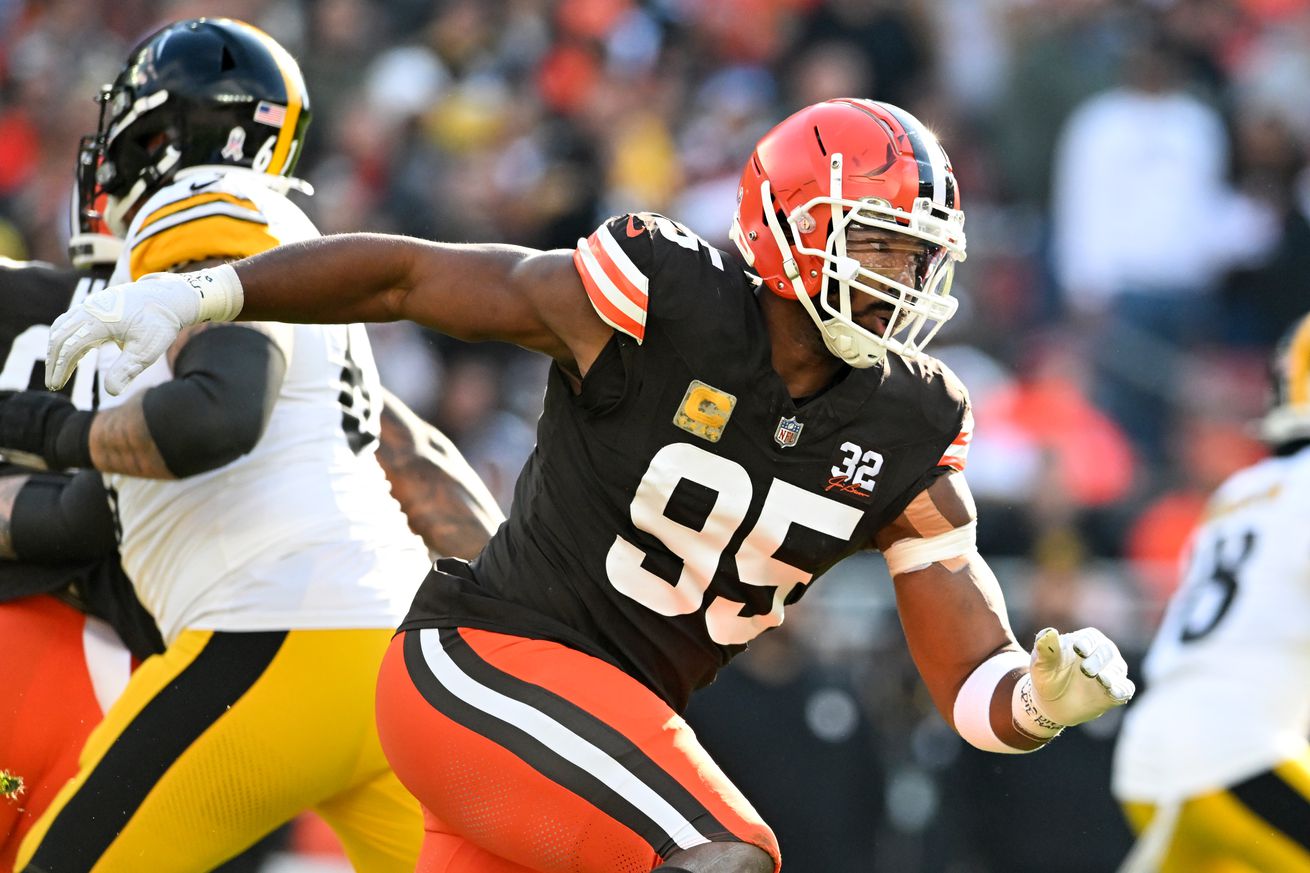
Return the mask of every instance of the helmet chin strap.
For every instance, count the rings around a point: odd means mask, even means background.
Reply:
[[[825,323],[820,321],[820,327],[826,346],[830,352],[852,367],[861,369],[871,367],[881,362],[886,356],[886,348],[858,332],[849,325],[834,320]]]
[[[791,283],[797,300],[817,327],[829,352],[853,368],[868,368],[880,363],[886,355],[886,347],[872,340],[850,324],[843,323],[836,318],[826,320],[821,317],[805,287],[793,255],[793,251],[777,218],[776,211],[765,207],[765,219],[776,246],[784,258],[784,273]],[[837,195],[840,195],[841,154],[833,154],[833,172]],[[770,182],[766,179],[761,184],[761,196],[765,205],[772,205]],[[857,269],[859,264],[844,256],[844,243],[840,254],[844,261],[851,261]],[[838,217],[834,214],[834,228]]]
[[[140,196],[145,184],[139,179],[125,197],[121,198],[110,195],[106,197],[104,213],[104,221],[111,231],[118,237],[125,237],[130,223],[127,214]]]
[[[181,158],[181,153],[170,143],[165,149],[160,159],[149,172],[141,175],[123,197],[107,196],[104,219],[110,230],[118,237],[125,237],[129,228],[132,217],[130,213],[140,202],[148,187],[164,177],[173,170]]]

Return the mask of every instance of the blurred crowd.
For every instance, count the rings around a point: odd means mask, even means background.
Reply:
[[[740,167],[755,139],[792,110],[830,96],[866,96],[903,105],[937,131],[951,156],[963,195],[970,252],[954,286],[962,308],[932,347],[971,388],[978,429],[967,475],[980,504],[980,548],[1000,569],[1021,638],[1044,625],[1098,624],[1130,647],[1144,643],[1176,578],[1176,559],[1210,489],[1263,452],[1249,427],[1264,406],[1265,362],[1274,338],[1310,304],[1310,177],[1304,172],[1310,135],[1310,0],[302,0],[0,0],[0,255],[63,260],[68,195],[78,138],[96,127],[95,94],[138,40],[167,21],[211,13],[246,19],[290,47],[304,69],[315,117],[298,171],[317,191],[301,203],[325,233],[377,229],[435,239],[570,247],[609,214],[631,210],[663,211],[725,249]],[[856,779],[834,763],[829,803],[867,811],[853,841],[877,838],[890,869],[1025,871],[1044,841],[1007,844],[1000,811],[979,798],[998,792],[1017,808],[1051,811],[1042,785],[1083,765],[1089,791],[1104,791],[1109,736],[1079,732],[1023,763],[977,759],[954,744],[912,680],[879,566],[858,559],[815,592],[812,614],[773,646],[788,646],[797,676],[743,668],[706,697],[707,721],[761,726],[731,703],[756,681],[790,686],[808,720],[771,740],[778,748],[738,764],[725,741],[725,767],[746,769],[810,743],[816,752],[850,741],[877,748],[875,773]],[[507,507],[517,470],[532,447],[546,361],[504,346],[470,346],[393,324],[373,332],[385,382],[456,441]],[[1108,805],[1104,820],[1071,841],[1053,824],[1049,842],[1072,853],[1060,870],[1108,870],[1128,839]],[[760,808],[790,816],[811,805],[784,794]],[[788,852],[788,833],[826,834],[817,821],[778,827]],[[763,642],[746,662],[771,658]]]

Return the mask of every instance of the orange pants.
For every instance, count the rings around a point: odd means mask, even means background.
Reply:
[[[0,799],[0,870],[11,870],[22,839],[65,782],[76,773],[78,757],[88,734],[101,720],[105,709],[127,681],[131,662],[129,653],[106,626],[54,597],[42,595],[0,603],[0,765],[0,769],[21,777],[26,785],[22,794],[13,800]]]
[[[647,873],[674,851],[713,841],[754,843],[778,860],[778,847],[771,829],[708,756],[684,720],[642,684],[606,662],[559,644],[479,630],[418,629],[397,635],[382,664],[377,697],[379,732],[384,750],[399,779],[424,805],[426,836],[417,871],[433,873]]]

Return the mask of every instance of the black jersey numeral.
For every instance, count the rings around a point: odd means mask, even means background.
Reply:
[[[352,452],[357,455],[372,447],[378,442],[380,433],[380,417],[376,402],[369,389],[364,373],[352,354],[350,337],[348,328],[343,365],[340,374],[340,391],[338,399],[342,409],[342,428]]]
[[[1239,576],[1243,566],[1253,552],[1256,540],[1254,531],[1247,531],[1241,538],[1240,548],[1235,555],[1227,547],[1228,541],[1221,537],[1215,541],[1213,555],[1198,555],[1189,569],[1183,603],[1180,639],[1185,644],[1203,639],[1214,631],[1231,607],[1239,589]]]
[[[647,551],[617,535],[606,560],[607,577],[619,592],[664,616],[688,615],[700,610],[728,545],[734,540],[752,504],[754,487],[743,465],[688,443],[675,443],[658,450],[639,484],[630,511],[633,525],[656,538],[682,563],[676,584],[646,569]],[[763,631],[782,623],[785,606],[797,586],[810,583],[813,575],[776,557],[794,523],[847,542],[864,514],[861,510],[780,480],[772,480],[757,520],[732,556],[738,577],[743,584],[774,589],[770,609],[761,615],[741,615],[745,604],[717,595],[704,607],[708,636],[721,645],[742,645]]]
[[[121,547],[123,536],[123,530],[120,511],[120,504],[119,495],[116,489],[106,481],[105,485],[106,497],[111,513],[115,539],[116,543]]]

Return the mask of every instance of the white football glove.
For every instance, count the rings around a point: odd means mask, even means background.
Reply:
[[[184,327],[203,322],[232,320],[241,309],[243,298],[240,281],[229,264],[192,273],[151,273],[134,282],[101,289],[59,317],[51,326],[45,380],[48,387],[56,391],[65,384],[82,357],[90,350],[111,340],[124,350],[105,373],[105,388],[115,396],[136,376],[165,353]]]
[[[1086,628],[1062,635],[1053,628],[1046,628],[1037,635],[1030,662],[1032,704],[1041,718],[1059,725],[1072,726],[1095,719],[1113,707],[1126,704],[1135,692],[1135,685],[1127,676],[1127,666],[1114,643],[1096,628]]]

